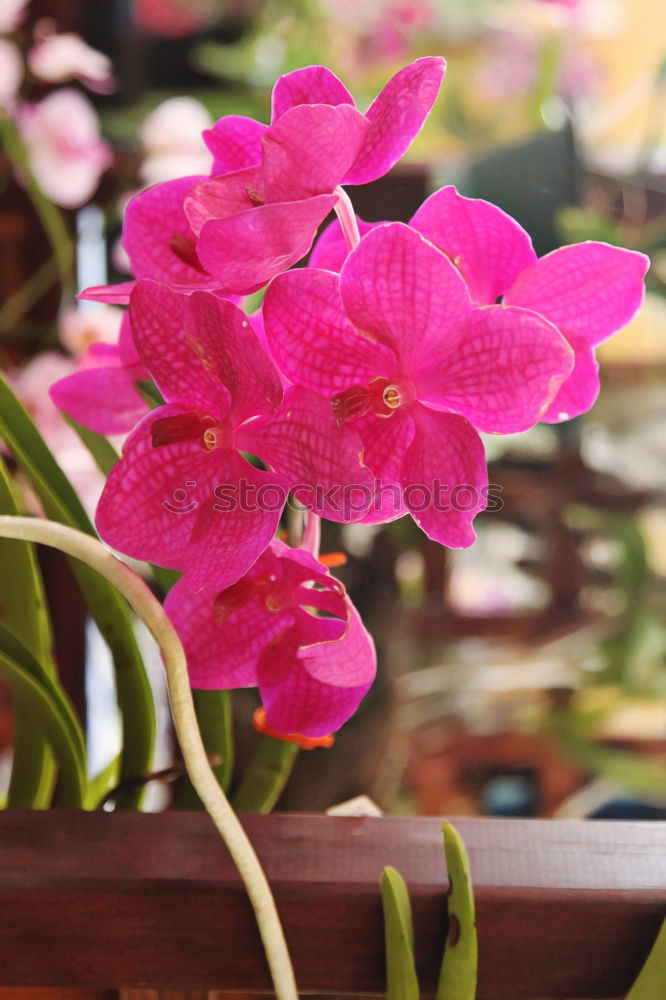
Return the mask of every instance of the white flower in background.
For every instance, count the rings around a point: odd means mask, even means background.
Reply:
[[[12,386],[34,420],[48,446],[72,484],[89,514],[93,515],[105,479],[76,433],[65,420],[50,398],[49,387],[57,380],[73,373],[76,369],[76,361],[54,352],[48,351],[39,354],[19,372],[9,376]]]
[[[101,139],[98,119],[92,104],[78,91],[64,87],[50,94],[39,103],[22,105],[18,114],[18,124],[24,141],[28,149],[31,168],[44,194],[58,205],[67,208],[76,208],[87,202],[96,190],[101,174],[112,162],[112,149]]]
[[[117,344],[124,311],[114,306],[104,306],[99,308],[82,308],[72,307],[64,310],[59,317],[59,334],[61,343],[76,357],[83,356],[92,343]]]
[[[18,48],[10,41],[0,38],[0,110],[12,108],[14,104],[24,73],[24,65]]]
[[[10,33],[20,26],[25,16],[25,10],[28,0],[0,0],[0,33]]]
[[[35,27],[35,44],[28,54],[28,65],[32,73],[40,79],[53,84],[63,83],[75,79],[86,85],[90,89],[100,93],[109,93],[115,88],[111,61],[106,55],[91,47],[78,35],[73,33],[56,34],[56,23],[50,19],[41,19]]]
[[[141,180],[147,185],[191,175],[209,174],[212,166],[212,157],[203,140],[201,133],[212,126],[212,121],[205,107],[195,98],[184,96],[170,98],[161,104],[145,118],[140,130],[140,139],[146,155],[140,169]]]

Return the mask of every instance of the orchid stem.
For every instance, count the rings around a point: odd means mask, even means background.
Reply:
[[[177,634],[162,607],[139,576],[119,560],[96,539],[75,529],[52,521],[14,516],[0,516],[0,537],[19,539],[29,542],[46,544],[82,561],[105,577],[126,599],[158,643],[164,659],[175,727],[186,768],[193,785],[232,856],[252,903],[271,974],[277,1000],[299,1000],[293,970],[280,920],[269,884],[251,843],[211,769],[198,726],[188,675],[185,654]]]
[[[338,186],[335,190],[338,199],[334,207],[335,212],[338,217],[348,249],[351,252],[360,244],[361,238],[356,217],[353,206],[349,197],[346,192],[342,187]]]

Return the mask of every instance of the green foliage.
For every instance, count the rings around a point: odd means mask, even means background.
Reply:
[[[414,941],[411,906],[407,888],[404,880],[396,869],[388,867],[383,870],[380,884],[384,916],[387,988],[386,993],[386,1000],[418,1000],[420,994],[414,961]]]
[[[627,997],[627,1000],[666,1000],[666,919],[661,927],[649,956]]]
[[[478,952],[473,891],[467,854],[461,836],[450,823],[444,821],[443,828],[444,847],[449,881],[448,910],[449,928],[437,991],[436,1000],[474,1000],[476,992]]]
[[[75,559],[71,564],[91,614],[113,655],[119,706],[123,722],[123,745],[120,779],[124,782],[150,770],[155,737],[155,714],[152,694],[139,651],[128,606],[116,590],[102,577]],[[29,479],[49,517],[93,535],[94,530],[76,493],[55,460],[29,416],[4,379],[0,379],[0,435],[6,442],[17,462]],[[131,786],[118,801],[118,807],[135,808],[141,803],[142,789]]]
[[[22,720],[34,726],[34,731],[30,734],[33,739],[45,739],[50,744],[58,764],[59,774],[59,804],[73,808],[84,808],[86,801],[86,759],[82,733],[64,693],[25,646],[4,629],[0,637],[0,679],[9,686],[20,709]],[[19,804],[10,798],[10,806]]]
[[[55,669],[50,659],[51,631],[40,572],[33,546],[19,541],[1,539],[0,544],[0,565],[11,568],[11,572],[0,573],[0,627],[18,639],[44,665],[44,669],[54,675]],[[49,743],[39,731],[29,707],[24,700],[16,699],[14,708],[15,724],[14,748],[11,779],[6,805],[14,807],[45,808],[50,804],[56,775],[55,763]],[[21,514],[12,482],[4,462],[0,457],[0,514]],[[7,653],[6,647],[1,643],[0,648]]]

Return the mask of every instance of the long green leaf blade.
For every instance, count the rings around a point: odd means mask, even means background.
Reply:
[[[131,780],[151,769],[155,735],[155,712],[152,694],[134,632],[128,606],[107,581],[76,560],[72,560],[71,564],[87,603],[90,612],[113,655],[119,706],[123,722],[123,749],[121,763],[121,783],[130,782],[128,789],[117,801],[117,806],[123,808],[138,808],[143,792]],[[0,435],[6,442],[20,466],[29,478],[49,517],[93,535],[94,530],[76,493],[49,450],[31,419],[5,380],[0,377]]]
[[[64,419],[69,423],[91,455],[97,466],[106,477],[120,457],[113,446],[107,438],[86,427],[67,415],[63,414]]]
[[[478,952],[473,892],[468,857],[461,837],[451,824],[444,822],[443,827],[444,848],[449,881],[448,910],[449,928],[437,992],[435,1000],[474,1000],[476,992]]]
[[[41,576],[33,546],[23,542],[1,539],[0,544],[0,566],[12,569],[0,574],[0,627],[8,627],[39,660],[53,670],[50,658],[51,632]],[[11,777],[6,803],[8,807],[46,809],[51,802],[56,774],[56,767],[49,744],[35,731],[32,716],[17,703],[14,707],[15,731]],[[0,458],[0,514],[21,514],[13,485],[4,461]]]
[[[666,920],[664,920],[651,951],[631,990],[627,996],[627,1000],[666,1000]]]
[[[20,664],[44,689],[59,711],[63,723],[67,729],[73,749],[85,774],[87,766],[87,754],[84,733],[75,710],[57,675],[44,665],[7,627],[0,623],[0,650]]]
[[[380,884],[384,917],[386,969],[386,1000],[419,1000],[419,988],[414,959],[414,941],[411,908],[408,891],[404,880],[398,871],[390,866],[383,870]]]
[[[31,674],[29,670],[5,653],[0,651],[0,679],[8,685],[25,715],[33,721],[37,733],[46,738],[52,747],[59,766],[59,787],[60,805],[72,808],[83,808],[86,800],[86,776],[71,740],[70,732],[58,706],[49,693]]]

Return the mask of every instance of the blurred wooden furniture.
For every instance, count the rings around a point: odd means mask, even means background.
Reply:
[[[97,991],[121,987],[169,990],[221,990],[265,994],[270,984],[252,911],[234,868],[207,815],[171,812],[162,814],[8,811],[0,815],[0,977],[5,986],[58,987]],[[469,849],[476,896],[480,947],[479,1000],[616,998],[624,995],[648,954],[666,910],[666,824],[462,819],[455,821]],[[270,878],[285,927],[301,991],[359,996],[381,994],[384,989],[383,929],[378,880],[385,865],[397,866],[409,883],[414,909],[417,963],[425,997],[433,994],[446,931],[446,882],[439,819],[396,817],[376,819],[285,814],[245,817],[244,823]]]

